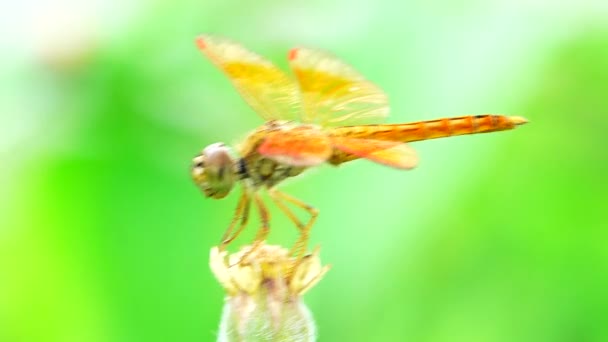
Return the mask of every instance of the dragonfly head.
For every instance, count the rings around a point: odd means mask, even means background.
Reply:
[[[222,143],[216,143],[208,146],[198,155],[193,160],[191,171],[192,177],[197,186],[203,191],[206,197],[210,197],[218,199],[225,197],[232,189],[236,180],[236,176],[234,172],[234,161],[229,147]]]

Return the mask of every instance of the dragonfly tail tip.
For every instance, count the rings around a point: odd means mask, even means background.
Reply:
[[[526,118],[519,116],[510,116],[509,119],[513,124],[517,125],[521,125],[525,124],[529,122]]]

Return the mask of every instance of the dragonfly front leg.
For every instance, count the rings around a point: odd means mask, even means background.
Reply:
[[[296,226],[300,232],[300,235],[289,254],[299,257],[305,253],[309,238],[309,234],[312,227],[315,222],[319,212],[317,209],[300,200],[275,189],[270,189],[269,193],[271,197],[277,205],[288,217]],[[283,201],[287,201],[307,211],[310,215],[309,221],[304,225],[286,205]]]
[[[242,194],[236,207],[234,216],[229,226],[225,232],[221,240],[219,249],[221,251],[225,250],[232,241],[237,238],[246,226],[248,221],[251,200],[246,190],[244,190]],[[240,219],[240,223],[238,229],[232,235],[232,231],[233,231],[236,224]]]
[[[270,215],[268,210],[264,204],[258,193],[253,193],[253,199],[258,209],[261,222],[261,226],[258,231],[256,235],[253,243],[249,251],[243,254],[239,262],[240,263],[246,261],[248,257],[254,253],[258,248],[260,248],[266,239],[270,231],[270,227],[269,223],[270,219]]]

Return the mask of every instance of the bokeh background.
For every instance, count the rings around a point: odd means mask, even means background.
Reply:
[[[403,172],[360,161],[338,167],[323,167],[281,187],[322,210],[312,235],[312,245],[322,244],[322,259],[334,267],[306,298],[318,324],[319,341],[608,341],[608,3],[604,1],[476,1],[192,1],[24,1],[0,4],[0,197],[0,342],[60,342],[215,341],[224,294],[208,270],[208,251],[218,241],[231,216],[238,191],[222,201],[206,200],[192,184],[188,172],[191,158],[205,145],[218,141],[233,143],[262,122],[225,79],[195,48],[194,37],[204,31],[228,36],[285,67],[287,49],[300,44],[331,50],[386,90],[392,101],[391,123],[467,114],[502,113],[526,116],[532,123],[514,131],[414,143],[422,160],[417,170]],[[274,208],[270,243],[291,244],[297,235],[288,221]],[[254,226],[238,243],[248,243]]]

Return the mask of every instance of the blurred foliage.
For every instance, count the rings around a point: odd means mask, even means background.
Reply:
[[[317,320],[320,341],[608,341],[608,223],[608,155],[605,150],[608,125],[608,9],[603,1],[519,2],[496,0],[457,2],[308,2],[201,2],[193,1],[134,3],[101,2],[13,6],[4,24],[23,38],[3,37],[0,73],[0,152],[3,162],[0,181],[0,342],[143,341],[214,341],[224,294],[208,270],[208,250],[217,243],[237,203],[235,194],[222,201],[206,200],[191,183],[188,172],[190,160],[203,146],[216,141],[234,142],[261,122],[218,71],[195,50],[193,39],[200,32],[214,32],[229,36],[285,67],[285,51],[295,44],[330,49],[388,91],[393,103],[392,123],[471,113],[509,113],[526,116],[532,123],[515,131],[416,143],[422,161],[419,169],[406,173],[359,161],[339,168],[324,167],[283,186],[284,190],[318,207],[322,211],[313,233],[313,244],[323,244],[322,259],[334,268],[306,299]],[[274,208],[271,243],[291,244],[297,235],[285,218]],[[251,240],[253,225],[238,244]]]

